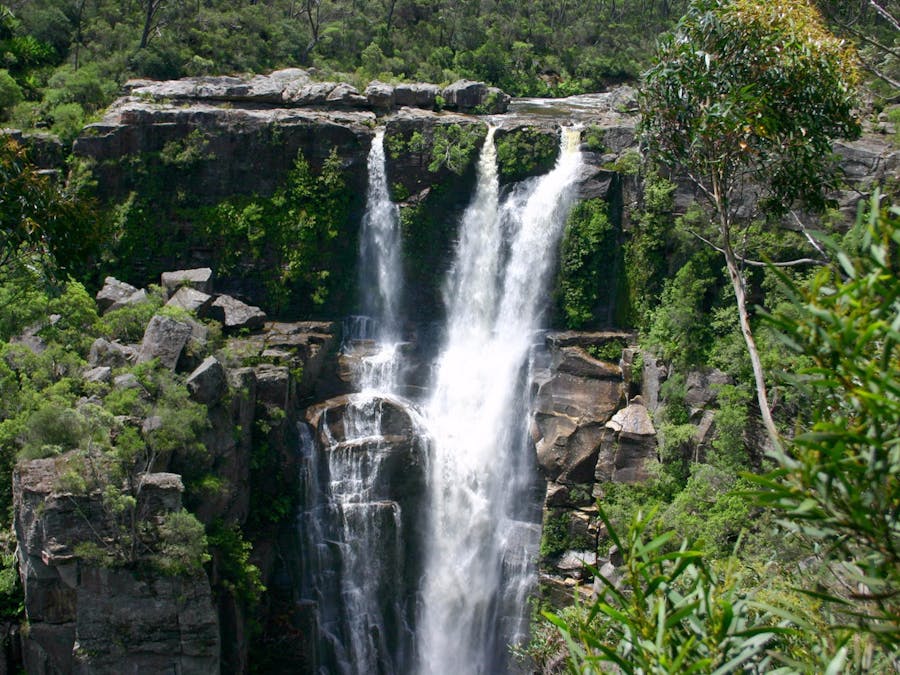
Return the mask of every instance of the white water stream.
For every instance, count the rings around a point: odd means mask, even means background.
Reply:
[[[508,628],[518,623],[514,613],[525,609],[516,598],[522,583],[511,561],[529,559],[525,552],[511,549],[522,544],[522,532],[528,530],[519,508],[526,498],[532,476],[522,439],[524,424],[522,373],[545,300],[544,292],[567,214],[573,199],[573,186],[581,165],[577,131],[563,130],[559,161],[549,174],[520,184],[499,206],[496,158],[491,134],[480,159],[477,192],[463,219],[456,258],[447,287],[447,340],[438,360],[436,382],[424,414],[433,439],[429,478],[429,529],[425,546],[425,577],[417,629],[420,673],[427,674],[495,673],[504,667]]]
[[[493,127],[488,133],[478,165],[477,189],[462,219],[455,256],[445,287],[447,326],[421,416],[396,393],[401,384],[401,257],[398,208],[389,201],[382,129],[377,130],[369,157],[368,203],[360,234],[360,278],[364,316],[351,318],[345,326],[345,355],[352,359],[356,393],[336,409],[323,412],[317,447],[309,427],[304,430],[305,507],[300,518],[306,538],[306,598],[317,605],[320,633],[320,671],[350,674],[493,675],[508,671],[508,643],[525,636],[527,597],[534,581],[533,559],[538,549],[540,498],[535,495],[533,448],[527,442],[528,405],[524,370],[546,300],[545,292],[581,165],[577,132],[563,129],[559,159],[551,173],[516,185],[501,201]],[[398,414],[428,440],[426,495],[407,502],[424,513],[412,515],[397,496],[398,474],[423,471],[415,442],[405,450],[397,424]],[[329,414],[341,414],[338,426],[328,426]],[[409,478],[421,487],[422,476],[414,473]]]

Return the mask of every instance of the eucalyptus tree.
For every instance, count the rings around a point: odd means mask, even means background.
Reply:
[[[657,64],[646,73],[640,99],[642,140],[652,160],[690,179],[715,224],[715,235],[706,241],[723,254],[735,297],[743,336],[749,351],[762,419],[771,441],[778,447],[779,436],[770,411],[764,375],[747,308],[747,287],[744,272],[750,261],[743,249],[746,228],[760,216],[781,217],[796,205],[819,210],[826,204],[827,191],[836,185],[837,174],[832,162],[831,140],[836,137],[856,137],[860,127],[854,113],[856,74],[852,49],[827,31],[817,10],[805,0],[694,0],[674,31],[659,40]]]

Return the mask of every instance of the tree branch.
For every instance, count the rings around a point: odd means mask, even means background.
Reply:
[[[788,261],[772,262],[759,261],[746,258],[733,252],[734,258],[744,265],[759,267],[765,267],[769,266],[780,267],[790,267],[804,265],[816,265],[823,266],[828,264],[827,261],[810,258],[802,258]],[[720,253],[724,254],[725,250],[693,230],[687,230],[687,232]]]

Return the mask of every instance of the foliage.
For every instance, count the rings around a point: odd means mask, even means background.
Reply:
[[[75,194],[41,174],[28,160],[26,150],[10,137],[0,140],[0,270],[18,258],[45,255],[54,268],[60,271],[73,272],[83,269],[105,237],[103,222],[94,210],[93,203],[83,195]]]
[[[183,509],[167,513],[159,527],[160,545],[154,561],[162,572],[169,575],[192,575],[202,571],[203,564],[211,560],[207,550],[207,540],[203,526],[194,515]]]
[[[614,338],[606,340],[602,343],[588,346],[586,350],[592,357],[610,363],[618,363],[622,358],[622,352],[627,346],[626,340],[619,338]]]
[[[433,133],[431,151],[431,160],[428,166],[429,171],[433,173],[446,169],[455,174],[462,175],[475,161],[484,138],[485,130],[483,125],[463,125],[454,123],[447,125],[435,125]]]
[[[838,185],[830,148],[832,137],[858,137],[860,127],[854,111],[857,102],[852,52],[823,26],[819,13],[806,1],[796,2],[735,0],[694,0],[674,32],[660,41],[658,63],[646,73],[640,103],[642,116],[640,134],[653,160],[689,177],[709,206],[716,229],[712,245],[724,255],[756,384],[760,412],[771,443],[779,445],[779,434],[771,414],[763,371],[748,312],[742,267],[747,253],[736,228],[752,224],[756,213],[746,216],[739,207],[747,201],[765,215],[784,215],[795,203],[814,210],[824,208],[826,191]]]
[[[900,649],[900,594],[900,519],[898,514],[900,461],[900,350],[900,269],[896,261],[900,237],[900,208],[883,208],[876,193],[871,205],[863,255],[854,260],[838,249],[839,268],[823,268],[804,289],[786,277],[782,279],[799,312],[776,314],[769,319],[790,349],[811,361],[795,384],[808,390],[811,404],[811,426],[801,429],[791,444],[790,453],[777,456],[781,468],[759,481],[764,489],[757,497],[783,515],[787,526],[821,543],[825,560],[842,568],[841,574],[858,590],[826,593],[840,607],[843,622],[869,632],[890,653]]]
[[[574,530],[569,512],[562,510],[561,511],[549,512],[545,515],[540,546],[540,555],[542,560],[547,560],[558,556],[568,550],[583,550],[594,547],[594,542],[584,534],[580,534]]]
[[[674,276],[665,282],[658,307],[652,312],[650,328],[644,343],[658,356],[681,367],[700,363],[711,338],[705,316],[711,290],[715,282],[704,256],[688,261]]]
[[[13,106],[21,101],[23,97],[22,91],[18,84],[10,75],[6,69],[0,69],[0,119],[5,118],[8,112]]]
[[[600,199],[580,201],[569,214],[561,245],[561,258],[558,284],[561,292],[560,303],[568,328],[578,329],[596,325],[609,318],[600,316],[599,307],[603,299],[611,296],[610,287],[614,284],[616,233],[609,219],[607,203]]]
[[[645,86],[641,93],[642,137],[651,155],[659,162],[686,170],[709,198],[719,201],[728,213],[747,179],[755,180],[768,210],[783,211],[796,201],[815,207],[823,205],[823,192],[832,185],[830,138],[858,136],[860,127],[854,115],[856,74],[853,70],[853,56],[844,43],[828,34],[815,10],[805,2],[785,3],[741,0],[695,0],[673,34],[661,39],[657,65],[645,74]]]
[[[259,602],[260,596],[266,590],[262,582],[259,568],[250,562],[252,545],[244,539],[240,527],[235,523],[227,524],[220,520],[216,520],[210,526],[208,532],[209,545],[216,555],[216,567],[219,577],[218,583],[231,594],[250,607],[254,606]]]
[[[496,139],[496,147],[498,171],[502,181],[516,181],[548,171],[552,167],[558,153],[558,142],[554,135],[543,133],[538,129],[531,128],[500,134]]]
[[[629,238],[624,245],[624,260],[630,319],[633,324],[642,329],[648,329],[652,309],[658,302],[664,280],[668,271],[666,258],[668,233],[672,226],[675,184],[652,172],[644,178],[641,208],[634,219],[634,224]]]
[[[622,589],[601,575],[596,576],[603,584],[603,590],[584,618],[571,623],[549,614],[550,619],[559,627],[569,647],[571,660],[570,673],[607,672],[614,668],[626,673],[724,673],[746,668],[763,668],[772,661],[766,647],[784,630],[775,618],[755,607],[741,583],[739,566],[732,562],[719,571],[705,562],[700,552],[686,543],[673,552],[666,549],[674,533],[654,535],[648,526],[651,517],[638,514],[621,539],[607,522],[609,535],[624,556]],[[603,627],[599,631],[594,622],[599,619]]]

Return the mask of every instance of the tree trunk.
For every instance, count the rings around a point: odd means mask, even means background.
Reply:
[[[726,265],[734,292],[739,315],[741,331],[744,338],[751,361],[760,412],[765,429],[775,449],[779,451],[781,447],[778,432],[773,420],[769,406],[764,375],[757,347],[750,324],[749,317],[746,306],[746,290],[743,278],[738,267],[738,262],[731,245],[726,219],[722,218],[719,223],[724,244],[723,249],[726,261]]]
[[[146,12],[143,30],[139,48],[142,49],[146,48],[152,28],[153,17],[159,3],[159,0],[146,0]]]

